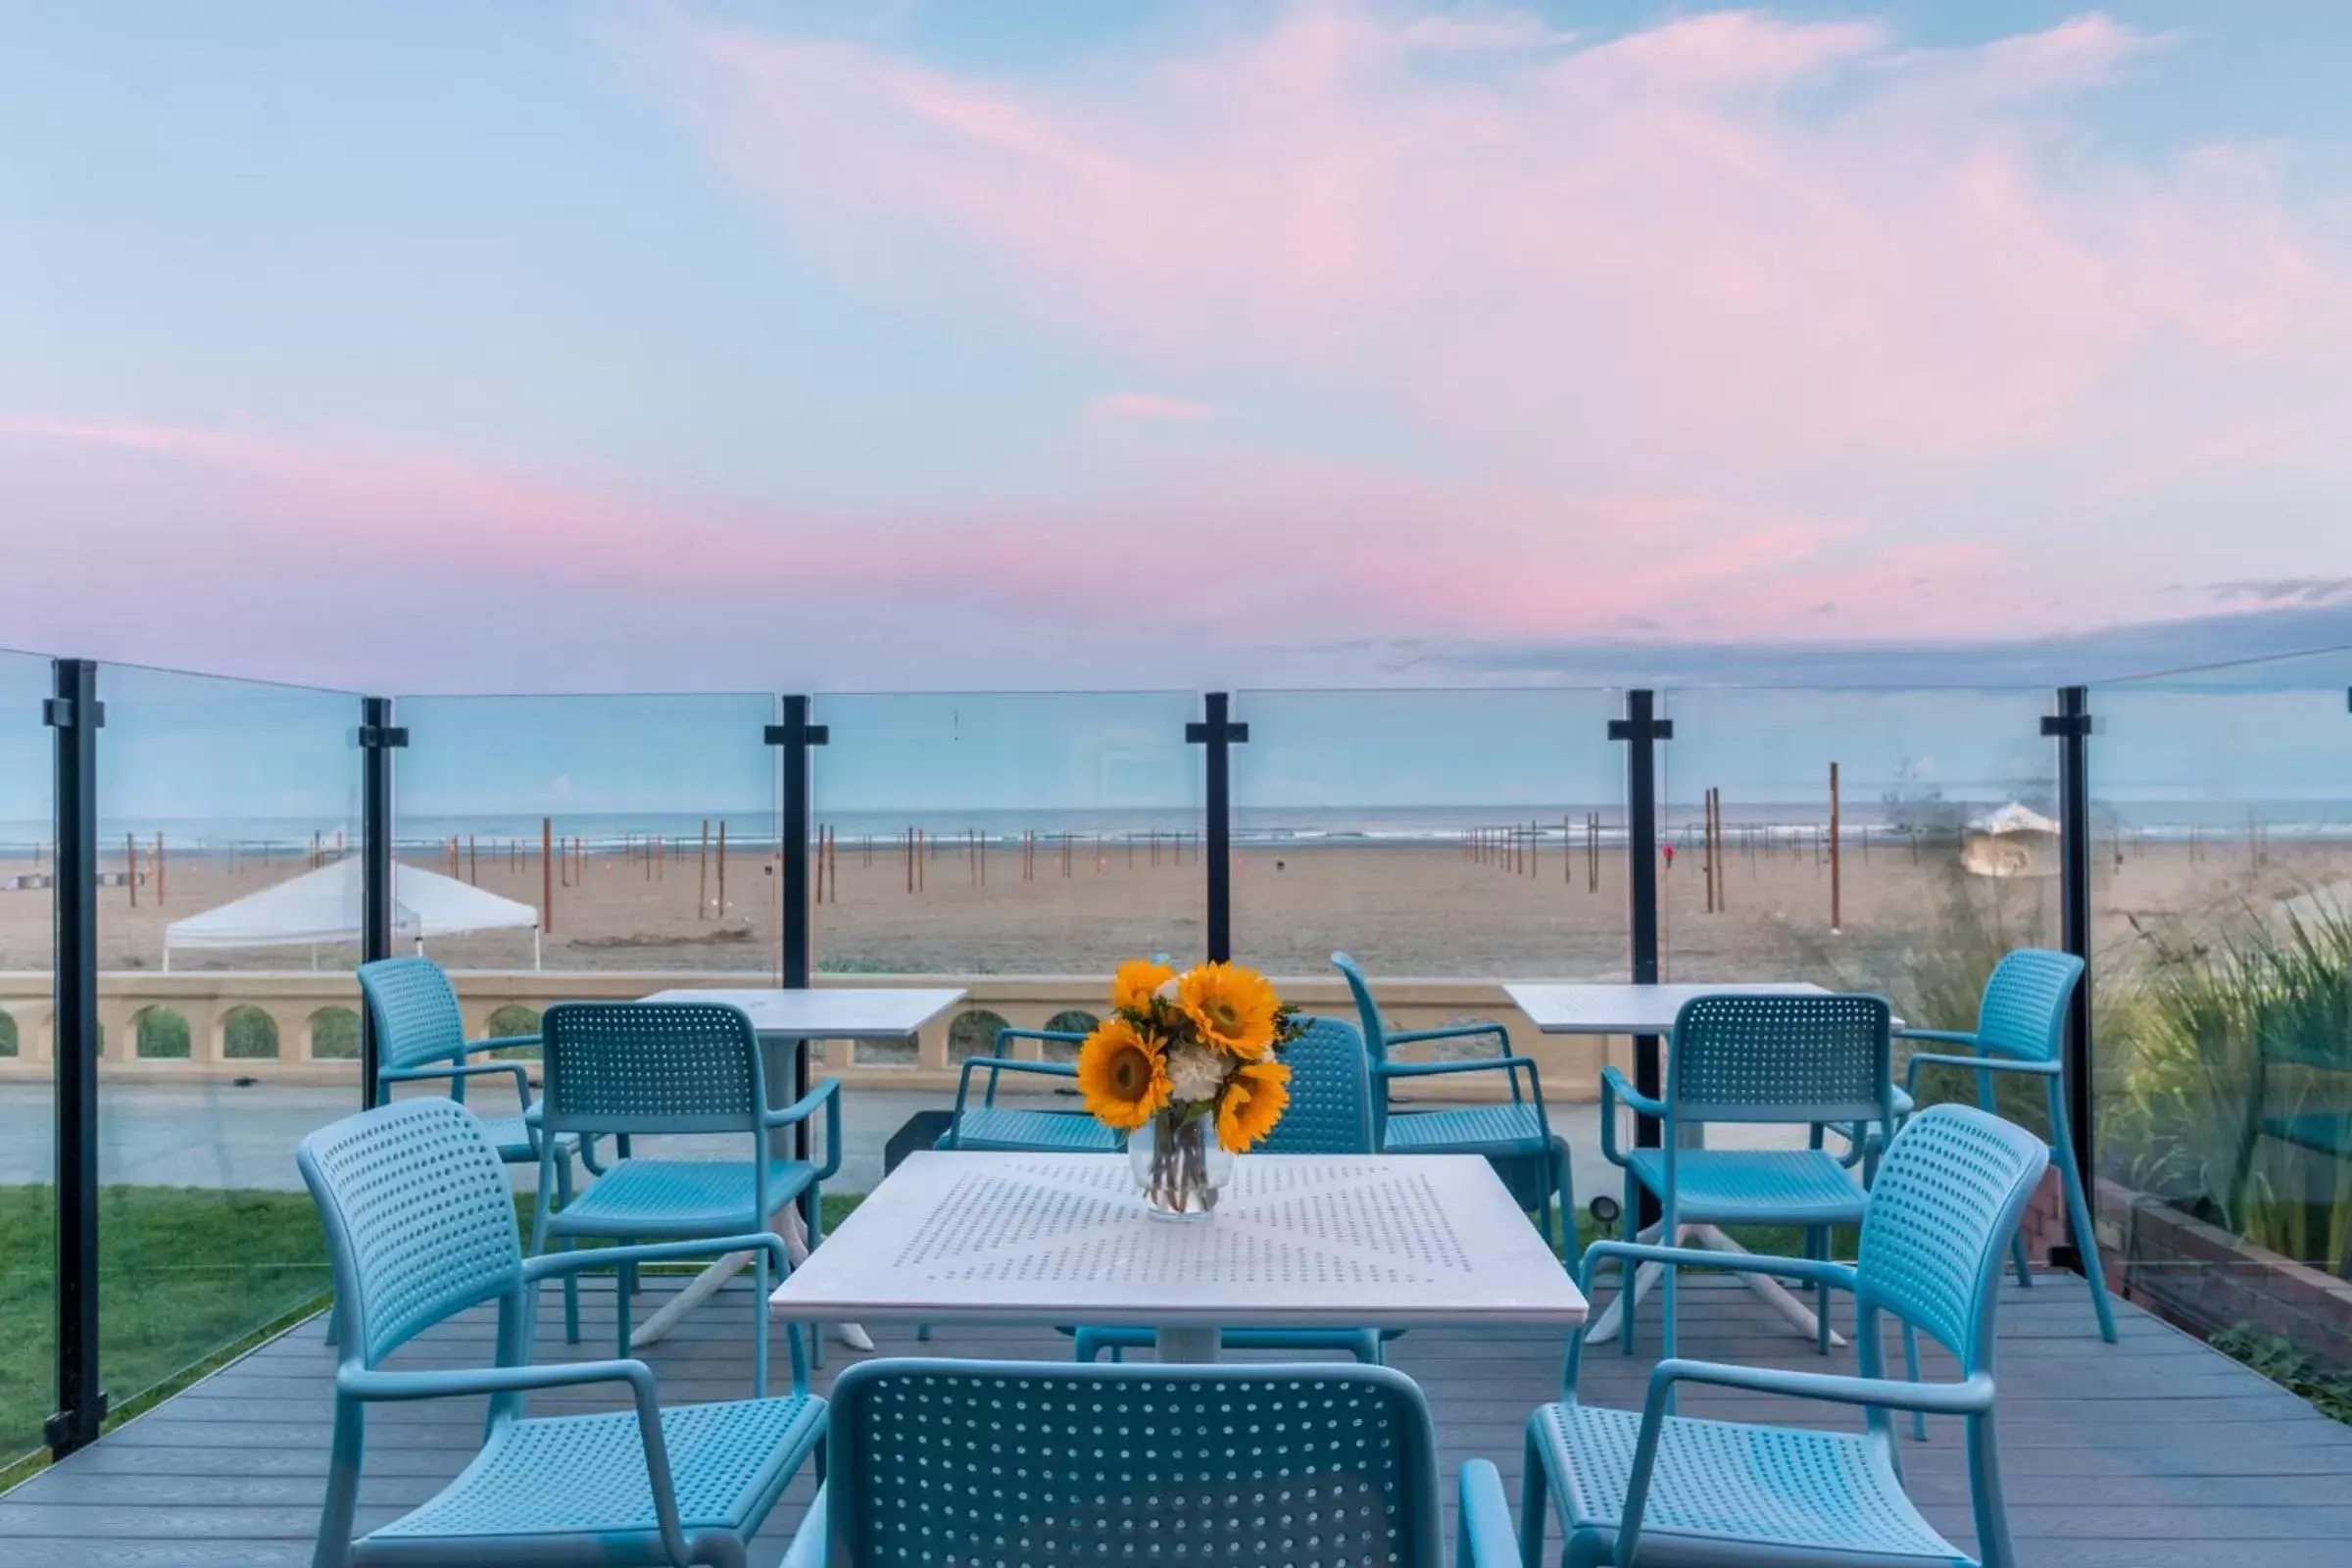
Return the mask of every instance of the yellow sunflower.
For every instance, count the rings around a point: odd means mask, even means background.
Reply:
[[[1268,980],[1249,967],[1221,962],[1207,962],[1188,971],[1178,982],[1178,1004],[1205,1044],[1248,1061],[1264,1056],[1273,1043],[1280,1001]]]
[[[1287,1109],[1290,1067],[1275,1061],[1257,1061],[1241,1067],[1229,1082],[1217,1105],[1217,1134],[1221,1148],[1237,1154],[1267,1138]]]
[[[1086,1109],[1104,1125],[1119,1131],[1141,1127],[1169,1102],[1170,1086],[1165,1067],[1165,1041],[1115,1016],[1101,1023],[1081,1047],[1077,1064],[1078,1078]]]
[[[1111,1000],[1113,1008],[1147,1010],[1154,993],[1176,974],[1168,965],[1146,959],[1133,959],[1121,964],[1115,974]]]

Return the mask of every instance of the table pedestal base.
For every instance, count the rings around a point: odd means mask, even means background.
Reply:
[[[1755,1274],[1740,1274],[1739,1279],[1808,1339],[1818,1335],[1818,1319],[1813,1309],[1772,1277]],[[1694,1243],[1708,1250],[1740,1255],[1747,1251],[1714,1225],[1684,1225],[1674,1245],[1687,1246]],[[1618,1336],[1620,1308],[1626,1297],[1622,1286],[1619,1295],[1587,1328],[1587,1342],[1604,1342]],[[1660,1265],[1642,1262],[1637,1270],[1631,1298],[1637,1302],[1645,1297],[1661,1277]],[[1844,1347],[1846,1338],[1833,1330],[1831,1340],[1832,1347]],[[1641,1234],[1642,1241],[1655,1241],[1655,1229]]]
[[[1219,1361],[1221,1343],[1221,1330],[1211,1327],[1162,1326],[1156,1329],[1157,1359],[1163,1363],[1204,1364]]]
[[[631,1334],[631,1349],[638,1349],[659,1343],[673,1327],[735,1275],[751,1264],[752,1254],[748,1252],[726,1253],[703,1270],[698,1276]],[[781,1234],[793,1266],[806,1262],[810,1253],[805,1226],[797,1206],[785,1209]],[[858,1324],[845,1322],[834,1326],[835,1335],[847,1348],[867,1352],[874,1348],[869,1336]]]

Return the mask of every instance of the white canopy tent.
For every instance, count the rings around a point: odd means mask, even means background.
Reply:
[[[275,947],[307,947],[359,942],[362,934],[362,862],[355,856],[168,925],[165,933],[164,969],[169,972],[173,949],[198,951]],[[395,862],[393,882],[393,940],[422,943],[430,938],[489,930],[532,930],[535,969],[540,965],[539,913],[535,908],[440,874]]]
[[[2014,800],[1969,824],[1962,851],[1962,865],[1972,874],[1993,878],[2041,877],[2057,875],[2060,824]]]

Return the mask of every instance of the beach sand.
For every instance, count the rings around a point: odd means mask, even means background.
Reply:
[[[1465,858],[1452,847],[1238,852],[1234,875],[1236,956],[1276,975],[1326,974],[1332,950],[1349,950],[1376,977],[1620,978],[1627,972],[1627,870],[1622,851],[1601,851],[1594,888],[1580,851],[1568,867],[1550,844],[1528,874]],[[1137,954],[1198,955],[1205,884],[1199,856],[1149,858],[1078,844],[1065,876],[1057,852],[1039,851],[1033,880],[1022,880],[1018,850],[992,849],[983,886],[965,850],[949,841],[920,863],[917,891],[907,892],[906,859],[890,846],[842,845],[813,920],[820,972],[1095,975]],[[1832,933],[1827,861],[1812,845],[1726,857],[1723,908],[1709,914],[1699,853],[1681,853],[1660,876],[1665,978],[1692,980],[1806,977],[1901,993],[1908,968],[1945,927],[1953,899],[1964,896],[2012,942],[2056,942],[2057,881],[2046,877],[1996,882],[1956,872],[1951,847],[1884,845],[1842,854],[1840,930]],[[654,866],[622,854],[589,854],[581,886],[557,885],[543,964],[557,970],[776,972],[779,930],[775,854],[729,850],[726,908],[696,910],[703,880],[694,854]],[[2299,892],[2352,878],[2352,845],[2270,842],[2259,866],[2244,844],[2124,846],[2120,862],[2104,841],[2094,861],[2095,936],[2102,949],[2135,943],[2134,929],[2189,913],[2264,907]],[[185,854],[169,859],[164,903],[148,882],[133,908],[124,888],[101,890],[100,956],[108,970],[160,970],[164,925],[305,870],[300,858],[268,865]],[[51,906],[46,891],[0,892],[0,971],[49,967]],[[438,939],[428,951],[453,968],[529,969],[532,934],[515,931]],[[541,902],[541,865],[483,851],[473,864],[480,887],[534,906]],[[309,969],[310,950],[174,954],[174,969]],[[319,949],[320,968],[349,967],[355,950]],[[447,858],[415,858],[426,869],[447,871]],[[0,862],[0,879],[31,866]]]

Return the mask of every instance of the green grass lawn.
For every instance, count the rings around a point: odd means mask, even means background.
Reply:
[[[321,1235],[306,1193],[114,1186],[100,1192],[101,1381],[111,1400],[110,1425],[128,1418],[324,1303],[329,1287]],[[0,1488],[12,1484],[39,1462],[41,1427],[54,1401],[54,1192],[49,1187],[0,1186],[0,1319],[11,1331],[0,1339]],[[824,1204],[828,1230],[855,1209],[858,1195],[830,1195]],[[519,1218],[528,1225],[528,1198],[518,1197]]]

